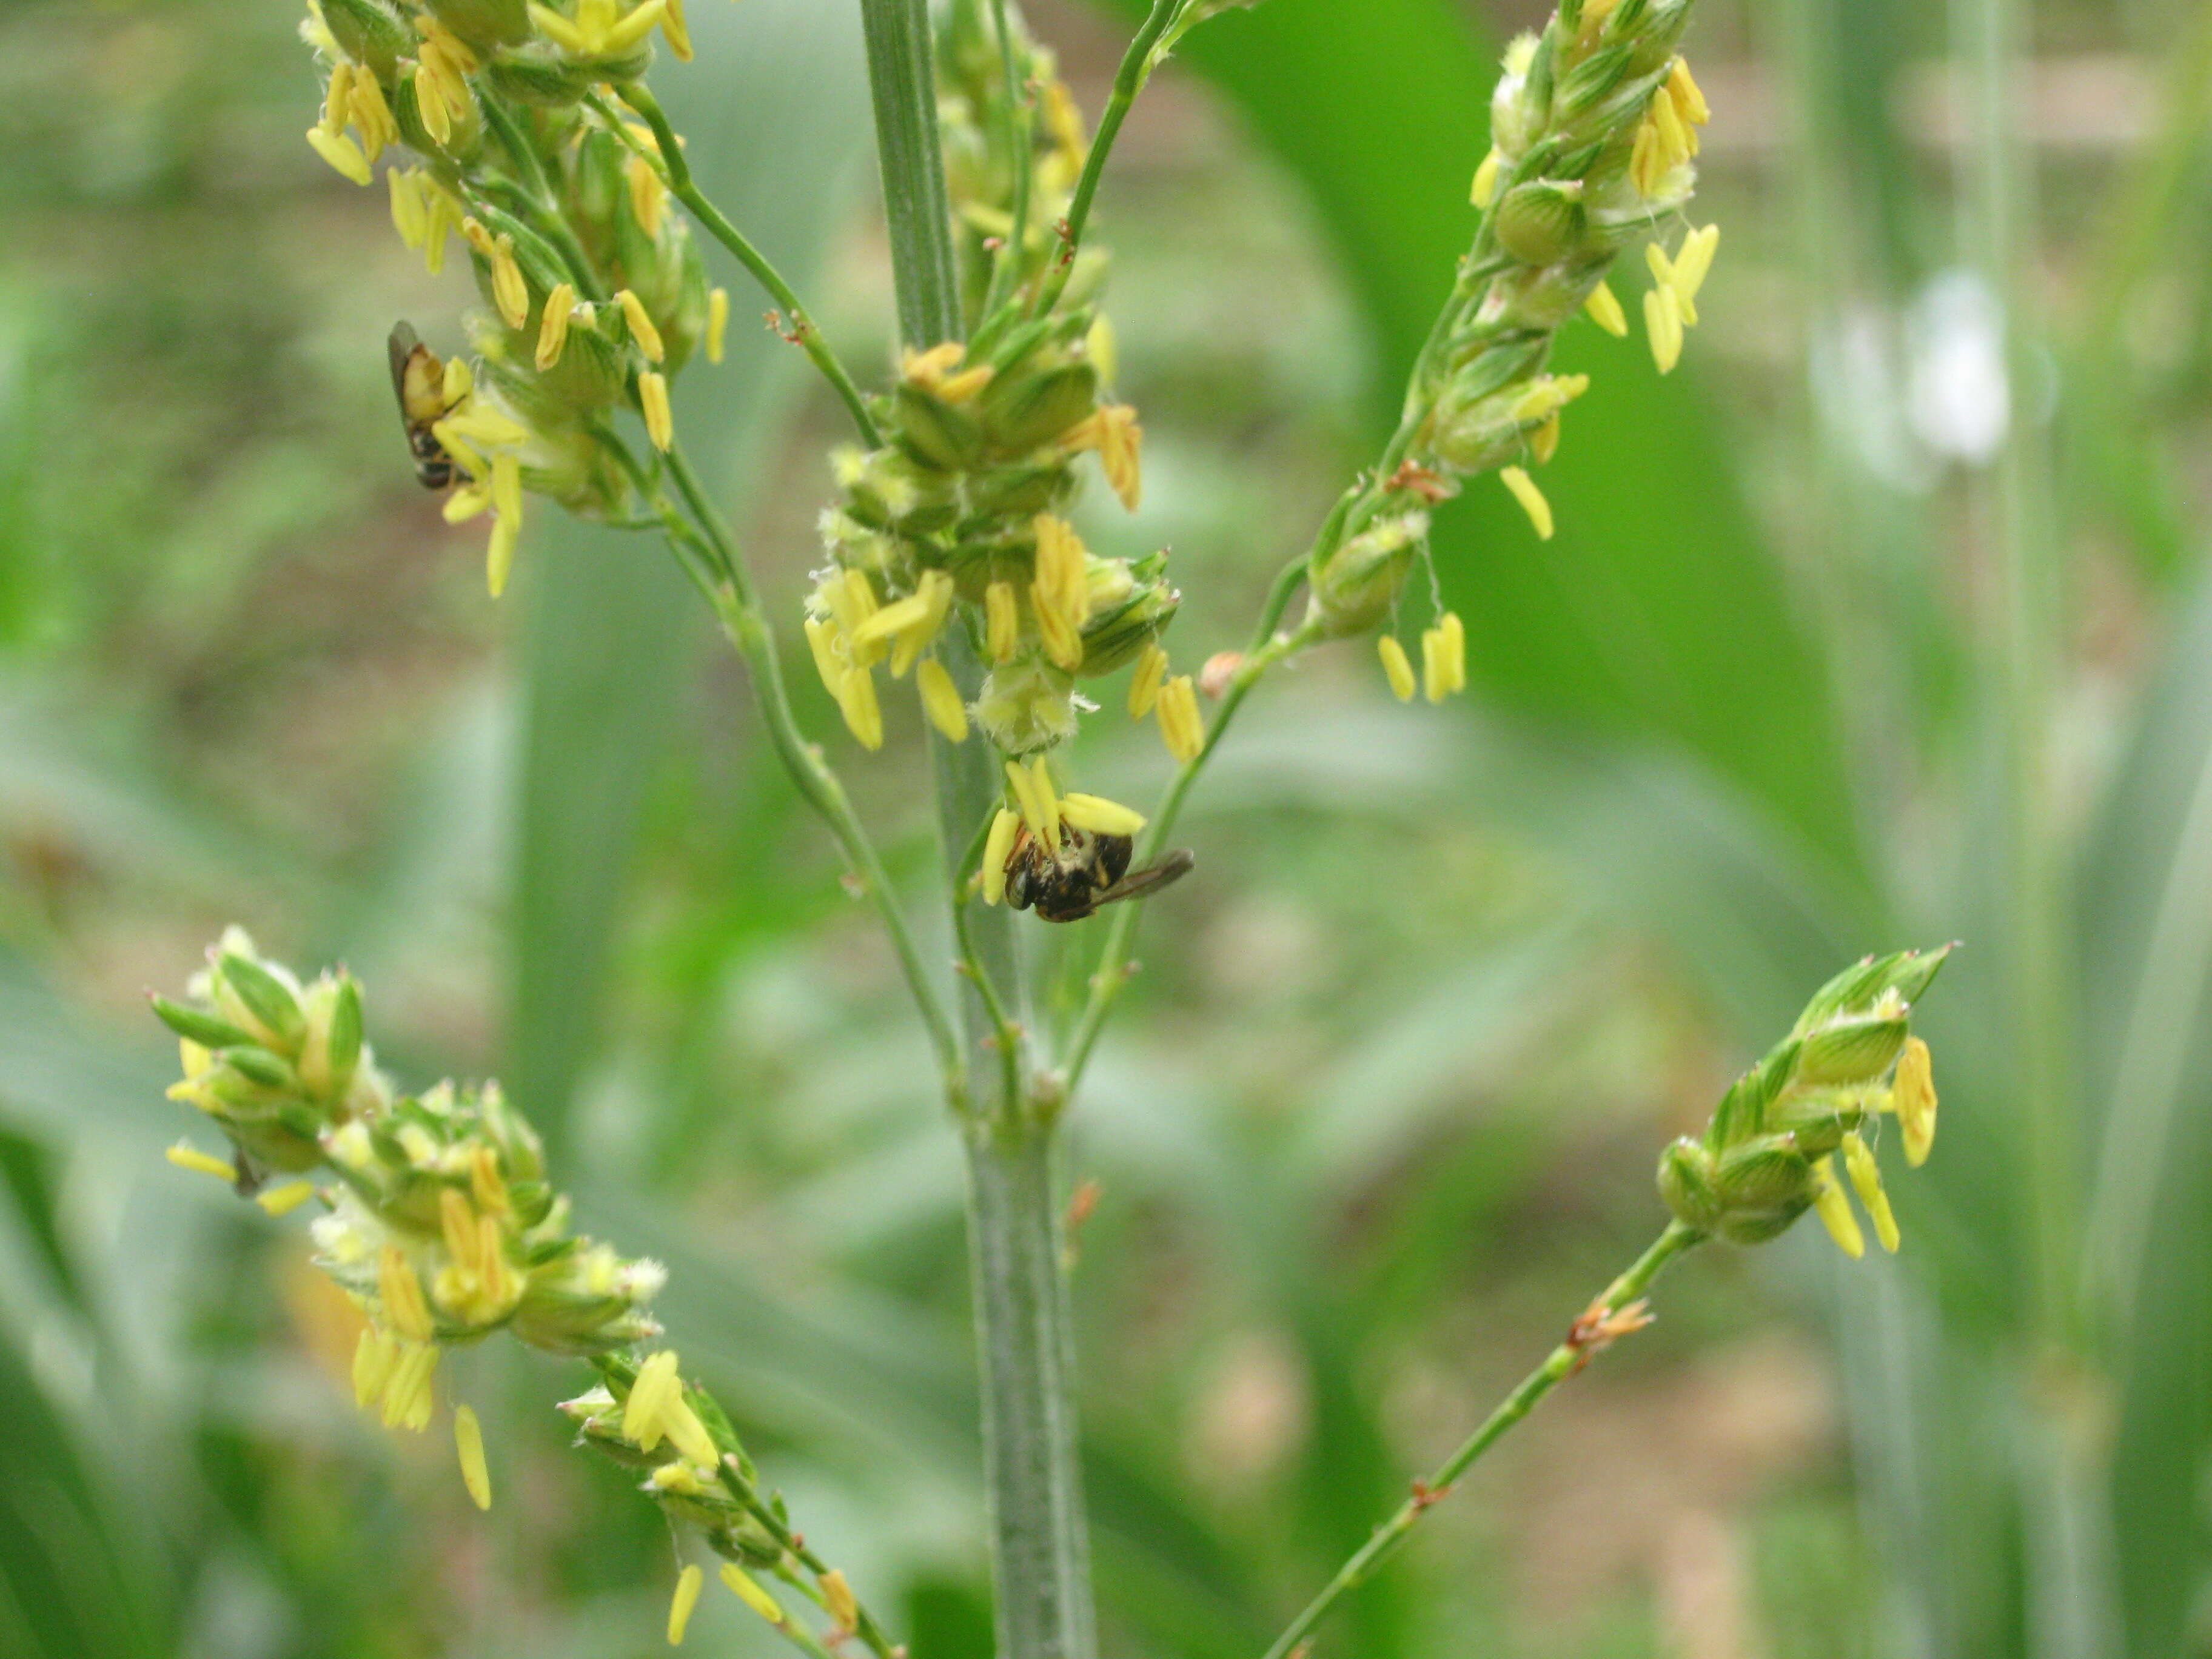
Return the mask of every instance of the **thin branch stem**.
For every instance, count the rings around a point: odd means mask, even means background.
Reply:
[[[622,100],[643,118],[653,134],[658,155],[648,154],[596,93],[590,101],[605,116],[617,136],[636,154],[657,168],[666,185],[700,224],[738,260],[787,317],[791,339],[799,345],[845,404],[864,441],[872,447],[880,447],[884,439],[854,380],[781,273],[698,187],[677,137],[657,100],[641,83],[626,83],[616,88]]]
[[[666,457],[671,475],[714,556],[715,582],[711,596],[726,632],[750,665],[757,700],[779,757],[802,794],[831,828],[854,875],[884,923],[944,1072],[948,1098],[964,1099],[966,1086],[962,1046],[874,845],[821,750],[805,738],[792,708],[775,637],[735,541],[680,448],[672,448]]]
[[[1622,1273],[1576,1322],[1568,1337],[1508,1395],[1474,1432],[1425,1481],[1417,1484],[1407,1501],[1344,1565],[1268,1650],[1265,1659],[1287,1659],[1346,1592],[1359,1585],[1399,1547],[1424,1516],[1472,1466],[1532,1411],[1559,1382],[1577,1371],[1612,1339],[1602,1322],[1638,1300],[1668,1262],[1703,1240],[1705,1234],[1674,1221],[1627,1271]]]
[[[1007,108],[1007,134],[1013,191],[1011,228],[997,258],[983,315],[991,316],[1013,290],[1026,251],[1032,189],[1035,112],[1034,96],[1018,74],[1006,0],[993,0],[993,19],[999,38]]]
[[[725,1456],[720,1469],[721,1482],[786,1553],[803,1565],[816,1581],[816,1587],[797,1586],[827,1611],[829,1597],[817,1588],[820,1579],[831,1571],[825,1561],[795,1532],[765,1497],[736,1456]],[[879,1659],[893,1659],[895,1647],[867,1607],[854,1597],[856,1620],[853,1632]]]
[[[1149,73],[1153,49],[1181,8],[1182,0],[1157,0],[1122,58],[1061,229],[1063,246],[1058,261],[1042,285],[1035,313],[1048,315],[1067,286],[1108,159]]]

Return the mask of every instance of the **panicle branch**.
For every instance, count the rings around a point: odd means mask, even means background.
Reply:
[[[855,1636],[883,1659],[894,1649],[843,1580],[793,1532],[781,1497],[764,1487],[723,1408],[698,1381],[685,1378],[647,1308],[666,1279],[664,1267],[574,1232],[568,1200],[551,1186],[539,1137],[495,1083],[401,1094],[378,1067],[364,1035],[362,988],[348,973],[326,973],[306,987],[234,927],[214,948],[184,1003],[155,997],[153,1011],[179,1037],[184,1078],[169,1093],[197,1109],[228,1142],[226,1158],[180,1142],[169,1156],[178,1166],[219,1176],[277,1214],[315,1200],[315,1261],[365,1316],[352,1374],[357,1403],[391,1426],[422,1431],[433,1416],[435,1374],[442,1354],[504,1334],[539,1352],[586,1359],[600,1382],[562,1407],[586,1445],[641,1474],[641,1491],[738,1571],[750,1566],[800,1581],[833,1615],[832,1642]],[[474,1501],[489,1508],[492,1487],[481,1429],[473,1411],[461,1406],[453,1419],[462,1476]],[[795,1639],[813,1634],[781,1615],[770,1621]],[[689,1613],[680,1583],[672,1640]]]

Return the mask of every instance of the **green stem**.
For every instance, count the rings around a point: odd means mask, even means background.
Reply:
[[[991,316],[1012,290],[1026,254],[1032,185],[1035,118],[1033,100],[1018,77],[1006,0],[993,0],[993,21],[1000,40],[1002,75],[1007,102],[1007,139],[1012,173],[1013,195],[1011,228],[996,261],[983,315]]]
[[[760,1491],[737,1455],[724,1458],[720,1472],[722,1483],[786,1553],[803,1565],[816,1582],[812,1586],[798,1581],[796,1575],[787,1575],[787,1580],[826,1611],[829,1607],[828,1595],[818,1588],[819,1582],[830,1570],[827,1564],[788,1523]],[[853,1634],[879,1659],[892,1659],[896,1650],[876,1618],[856,1595],[853,1603],[856,1616]]]
[[[772,630],[732,535],[680,448],[672,448],[667,456],[670,474],[714,555],[716,580],[712,597],[725,631],[748,664],[757,702],[779,757],[803,795],[830,826],[848,862],[854,878],[879,914],[938,1055],[950,1097],[965,1097],[963,1050],[878,854],[839,780],[817,747],[805,739],[792,708]]]
[[[1024,1062],[1010,1026],[983,1001],[982,987],[1019,985],[1015,915],[1002,906],[963,916],[959,930],[973,967],[960,1007],[968,1074],[980,1083],[999,1064],[998,1098],[961,1118],[969,1176],[969,1231],[996,1604],[996,1650],[1001,1659],[1094,1659],[1096,1641],[1073,1382],[1073,1346],[1066,1300],[1055,1176],[1056,1115],[1037,1109],[1021,1086]],[[937,119],[927,0],[861,0],[902,337],[912,348],[958,339],[963,333]],[[976,828],[998,805],[1004,790],[990,745],[979,741],[954,745],[931,733],[948,901],[958,904],[957,886]],[[946,633],[942,658],[958,684],[972,692],[981,670],[963,629]]]
[[[1062,250],[1058,262],[1042,285],[1036,311],[1038,315],[1048,314],[1067,285],[1108,159],[1149,73],[1152,52],[1180,7],[1179,0],[1155,0],[1151,11],[1124,55],[1061,228]]]
[[[645,159],[656,162],[668,187],[705,229],[732,253],[788,318],[789,337],[798,343],[842,398],[866,444],[879,448],[884,439],[855,382],[781,272],[697,186],[676,134],[653,94],[642,84],[629,83],[617,88],[621,100],[644,119],[653,134],[659,155]],[[642,156],[646,152],[634,143],[626,125],[606,111],[612,131]]]
[[[919,349],[961,338],[963,332],[946,185],[938,129],[932,39],[927,0],[860,0],[902,339]]]
[[[1614,1281],[1576,1324],[1571,1334],[1507,1396],[1483,1423],[1413,1494],[1346,1563],[1268,1650],[1266,1659],[1287,1659],[1346,1593],[1364,1582],[1402,1543],[1422,1517],[1478,1460],[1524,1418],[1561,1382],[1576,1372],[1611,1340],[1592,1330],[1600,1316],[1616,1313],[1639,1299],[1668,1262],[1703,1240],[1705,1236],[1678,1221],[1671,1223],[1639,1259]]]

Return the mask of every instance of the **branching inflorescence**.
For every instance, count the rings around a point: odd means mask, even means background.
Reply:
[[[1659,371],[1674,368],[1719,237],[1686,220],[1706,103],[1678,49],[1693,0],[1572,0],[1509,49],[1492,104],[1492,147],[1474,173],[1474,243],[1411,376],[1398,428],[1273,585],[1247,648],[1178,674],[1164,641],[1179,605],[1164,555],[1105,559],[1087,550],[1067,515],[1091,463],[1130,511],[1142,496],[1142,424],[1117,394],[1114,331],[1099,307],[1106,259],[1085,238],[1111,147],[1148,78],[1185,34],[1228,0],[1156,0],[1123,60],[1094,136],[1011,0],[951,0],[936,45],[936,98],[878,87],[884,155],[942,155],[945,212],[892,195],[952,276],[958,337],[910,339],[886,388],[863,389],[781,275],[702,191],[645,76],[658,40],[692,55],[681,0],[311,0],[304,33],[329,74],[312,147],[361,185],[387,152],[393,222],[435,271],[458,234],[487,308],[470,318],[471,356],[444,358],[396,331],[392,367],[419,472],[457,521],[489,513],[489,586],[504,587],[532,492],[591,519],[662,535],[744,655],[773,746],[880,915],[972,1140],[1007,1152],[976,1215],[978,1257],[1006,1281],[978,1295],[994,1391],[1001,1608],[1024,1571],[1066,1579],[1034,1595],[1030,1646],[1076,1659],[1091,1650],[1050,1176],[1050,1140],[1124,980],[1137,906],[1117,906],[1083,1006],[1053,1064],[1031,1069],[1018,988],[996,981],[971,943],[969,906],[1009,904],[1063,922],[1156,890],[1188,867],[1164,839],[1243,701],[1275,665],[1326,641],[1373,637],[1391,691],[1438,702],[1467,686],[1464,629],[1435,595],[1414,664],[1399,623],[1434,513],[1474,477],[1494,471],[1547,539],[1553,509],[1535,482],[1588,379],[1549,372],[1558,331],[1582,316],[1618,336],[1630,325],[1607,273],[1638,245],[1652,280],[1640,307]],[[683,1374],[647,1311],[662,1270],[574,1235],[528,1122],[494,1085],[397,1094],[363,1043],[360,988],[343,974],[303,987],[234,932],[214,950],[191,1004],[155,1003],[182,1041],[186,1100],[226,1134],[228,1159],[179,1144],[173,1162],[222,1176],[275,1215],[316,1200],[318,1260],[366,1315],[354,1376],[361,1403],[398,1427],[427,1425],[440,1353],[501,1334],[592,1365],[598,1385],[563,1407],[585,1444],[642,1471],[644,1492],[720,1556],[730,1587],[795,1644],[819,1656],[848,1638],[887,1657],[884,1631],[790,1526],[714,1398]],[[940,745],[988,745],[982,798],[952,795],[946,902],[1000,1070],[996,1114],[981,1113],[953,1004],[921,950],[836,771],[798,726],[773,617],[673,428],[668,383],[699,356],[719,362],[731,302],[708,278],[695,222],[756,280],[851,417],[800,624],[815,668],[864,750],[885,743],[883,688],[908,678]],[[1814,1208],[1852,1255],[1863,1249],[1847,1182],[1890,1249],[1898,1239],[1868,1127],[1893,1111],[1915,1164],[1932,1139],[1936,1096],[1910,1008],[1944,960],[1943,953],[1870,959],[1825,988],[1787,1038],[1727,1095],[1705,1133],[1667,1150],[1659,1185],[1674,1221],[1575,1324],[1567,1340],[1340,1573],[1273,1650],[1285,1655],[1406,1535],[1447,1486],[1559,1382],[1647,1319],[1642,1294],[1671,1258],[1710,1237],[1755,1243]],[[1127,714],[1153,721],[1179,769],[1152,817],[1069,787],[1066,750],[1092,705],[1081,688],[1128,668]],[[915,0],[862,0],[886,64],[911,67],[927,9]],[[465,1406],[453,1425],[469,1492],[490,1501],[481,1429]],[[788,1613],[753,1574],[787,1583],[827,1613],[826,1634]],[[679,1641],[702,1582],[696,1565],[679,1574],[668,1633]],[[625,410],[643,426],[641,449],[617,430]]]
[[[357,1402],[391,1426],[422,1431],[433,1416],[434,1377],[441,1354],[504,1334],[540,1352],[585,1359],[598,1373],[598,1384],[562,1406],[582,1443],[641,1474],[641,1487],[684,1533],[696,1533],[721,1559],[724,1581],[796,1645],[818,1654],[823,1640],[791,1615],[753,1575],[779,1577],[830,1613],[831,1644],[853,1637],[887,1659],[890,1644],[844,1580],[793,1533],[780,1497],[765,1488],[721,1407],[701,1384],[684,1377],[647,1308],[666,1278],[659,1262],[627,1257],[571,1230],[568,1200],[551,1186],[536,1132],[495,1084],[462,1089],[444,1082],[416,1097],[397,1092],[365,1042],[361,988],[348,974],[326,974],[306,987],[234,928],[215,947],[186,1003],[155,999],[155,1012],[179,1037],[185,1078],[170,1091],[220,1128],[231,1147],[228,1161],[181,1141],[168,1155],[176,1165],[222,1176],[276,1216],[317,1200],[316,1261],[366,1316],[352,1370]],[[492,1502],[489,1467],[476,1414],[464,1405],[453,1414],[456,1443],[466,1488],[481,1508]],[[680,1575],[670,1637],[679,1641],[701,1575],[695,1565]]]

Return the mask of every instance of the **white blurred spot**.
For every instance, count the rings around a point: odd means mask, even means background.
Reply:
[[[1963,269],[1936,275],[1922,289],[1905,319],[1910,350],[1906,408],[1912,430],[1936,456],[1975,465],[1985,463],[2001,449],[2011,425],[2012,390],[2006,361],[2004,315],[2001,301],[1981,275]]]

